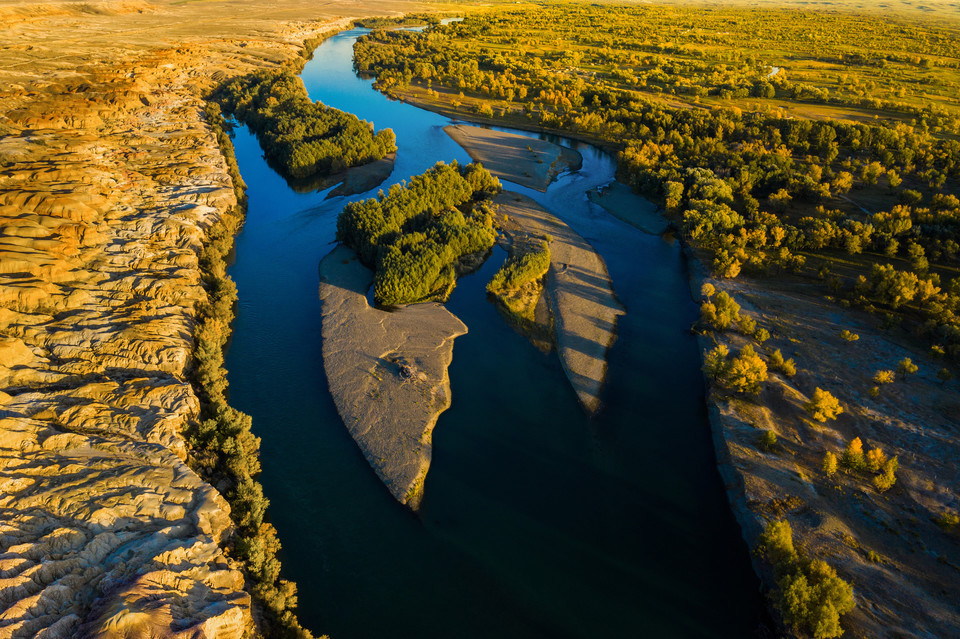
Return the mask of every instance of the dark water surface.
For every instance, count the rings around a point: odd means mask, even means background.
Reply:
[[[626,309],[610,359],[602,413],[589,419],[580,408],[555,354],[545,356],[507,326],[484,296],[484,286],[506,256],[498,249],[479,272],[461,279],[447,306],[468,325],[470,333],[456,340],[450,372],[453,402],[434,430],[434,455],[419,516],[397,503],[379,481],[338,418],[323,372],[317,263],[332,247],[336,217],[347,199],[295,193],[265,164],[255,138],[238,130],[235,141],[240,168],[249,188],[249,211],[230,273],[239,288],[240,308],[227,360],[232,404],[253,416],[255,433],[262,438],[263,483],[284,548],[284,574],[299,584],[300,618],[307,627],[338,639],[497,639],[755,637],[761,605],[747,553],[724,497],[706,421],[696,342],[685,330],[697,315],[686,285],[686,264],[676,244],[632,229],[588,202],[585,191],[613,179],[614,159],[592,147],[567,141],[585,156],[582,170],[562,177],[544,194],[515,187],[548,207],[591,241],[606,260],[618,296]],[[423,171],[439,160],[469,162],[467,154],[441,131],[449,119],[384,97],[353,73],[351,59],[357,29],[324,42],[302,74],[311,97],[396,131],[399,149],[395,171],[383,187]]]

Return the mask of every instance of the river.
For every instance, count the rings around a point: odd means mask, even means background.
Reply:
[[[610,352],[604,410],[591,419],[580,408],[555,354],[544,355],[504,323],[483,288],[505,256],[499,248],[478,272],[461,279],[447,306],[470,327],[468,335],[456,339],[450,374],[453,404],[438,420],[422,509],[416,515],[395,501],[362,456],[337,415],[323,372],[317,263],[333,246],[336,216],[348,199],[294,191],[264,162],[258,144],[246,130],[237,129],[234,141],[241,173],[248,185],[249,208],[230,274],[239,287],[239,309],[226,362],[233,406],[253,416],[255,433],[262,438],[262,481],[283,547],[284,575],[299,584],[299,619],[316,634],[328,633],[335,639],[479,639],[693,637],[742,638],[756,636],[762,604],[747,552],[725,498],[707,423],[696,342],[686,330],[698,314],[689,294],[685,259],[676,243],[635,230],[588,202],[584,192],[613,179],[614,158],[592,146],[561,139],[584,154],[583,169],[561,176],[545,194],[507,185],[536,199],[587,238],[606,260],[617,294],[628,313],[618,323],[618,338]],[[393,173],[382,188],[424,171],[439,160],[469,162],[467,154],[441,130],[450,119],[382,96],[352,71],[352,45],[363,29],[338,34],[321,45],[301,75],[312,98],[395,131],[399,149]]]

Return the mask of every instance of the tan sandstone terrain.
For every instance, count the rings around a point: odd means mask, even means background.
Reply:
[[[221,549],[233,529],[225,499],[188,467],[189,454],[181,432],[199,417],[199,401],[189,381],[197,305],[206,299],[198,259],[209,229],[237,202],[226,162],[204,117],[202,95],[226,77],[298,57],[303,41],[345,24],[336,17],[388,12],[413,6],[404,3],[216,2],[153,3],[119,0],[112,2],[0,3],[0,637],[242,637],[256,618],[240,566]]]

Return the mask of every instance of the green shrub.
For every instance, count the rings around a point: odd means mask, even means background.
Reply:
[[[796,374],[796,366],[793,358],[785,359],[779,349],[777,349],[770,353],[769,359],[771,368],[789,377],[790,377]]]
[[[774,453],[778,448],[778,443],[776,434],[773,430],[767,429],[762,431],[758,439],[758,446],[763,452]]]
[[[910,358],[903,358],[898,364],[897,372],[904,379],[918,371],[918,367],[914,364]]]
[[[960,522],[960,515],[953,512],[942,512],[933,520],[939,527],[945,531],[949,531],[955,528]]]
[[[777,580],[777,591],[775,595],[775,604],[785,623],[797,631],[807,633],[817,639],[828,639],[840,636],[843,632],[840,626],[840,616],[849,612],[855,607],[852,586],[837,575],[835,570],[822,559],[809,559],[797,552],[793,544],[792,531],[787,521],[770,521],[761,537],[759,548],[773,567]]]

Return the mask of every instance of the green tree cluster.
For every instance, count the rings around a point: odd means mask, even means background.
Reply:
[[[758,394],[768,377],[768,372],[766,363],[761,356],[756,353],[752,344],[745,345],[736,356],[730,359],[730,351],[726,345],[720,344],[704,356],[704,370],[707,375],[723,386],[738,392],[750,394]]]
[[[225,487],[224,494],[231,507],[231,516],[236,528],[227,551],[241,561],[248,578],[256,606],[262,611],[261,624],[265,636],[295,639],[310,639],[311,633],[300,625],[295,614],[297,602],[295,584],[280,577],[279,543],[275,529],[265,519],[268,502],[256,477],[260,473],[259,452],[260,439],[253,434],[251,418],[230,406],[226,400],[227,384],[223,356],[237,299],[236,287],[226,272],[226,260],[233,246],[233,239],[242,224],[245,201],[244,185],[237,168],[232,145],[218,106],[212,102],[206,106],[206,120],[216,133],[220,147],[228,159],[228,167],[240,205],[229,211],[209,230],[200,258],[202,280],[208,298],[198,305],[192,379],[201,403],[200,420],[188,426],[184,434],[190,447],[190,466],[212,484]]]
[[[795,549],[790,524],[786,521],[770,521],[760,538],[759,548],[773,567],[777,582],[777,588],[774,601],[785,623],[797,631],[808,634],[816,639],[827,639],[841,636],[843,632],[839,618],[854,609],[853,588],[849,583],[838,576],[835,570],[825,561],[806,557]]]
[[[362,262],[375,270],[374,294],[377,304],[391,306],[433,300],[445,300],[455,285],[459,260],[464,256],[489,250],[496,240],[489,198],[500,190],[500,182],[478,163],[461,167],[455,162],[448,165],[441,162],[423,174],[413,177],[408,183],[395,185],[385,194],[381,192],[379,197],[348,204],[337,219],[337,239],[357,252]]]
[[[374,134],[373,126],[353,115],[310,100],[299,77],[292,70],[291,69],[264,70],[232,80],[219,88],[213,96],[226,113],[234,115],[255,132],[269,161],[280,168],[285,175],[295,178],[332,174],[345,169],[375,161],[396,150],[394,132],[388,128]]]
[[[511,255],[494,275],[486,288],[488,293],[495,295],[518,290],[525,285],[539,279],[545,275],[550,266],[550,251],[549,246],[545,241],[540,249],[524,252],[518,256]]]
[[[945,60],[958,45],[957,36],[930,26],[916,26],[907,35],[892,23],[877,21],[867,27],[857,19],[809,14],[728,8],[710,12],[662,6],[600,7],[565,3],[468,17],[463,22],[418,33],[375,32],[356,44],[357,68],[376,74],[379,88],[391,93],[415,85],[445,86],[450,91],[432,99],[449,100],[470,113],[485,106],[493,115],[596,139],[619,148],[619,171],[635,188],[664,205],[688,239],[712,255],[714,272],[729,279],[746,270],[763,273],[804,272],[810,255],[831,259],[835,251],[861,258],[855,271],[828,280],[838,293],[871,311],[881,307],[918,316],[919,330],[955,358],[960,357],[960,278],[941,283],[942,265],[960,263],[960,200],[952,194],[960,184],[960,140],[960,112],[950,110],[960,65],[948,63],[953,80],[925,78],[939,88],[908,105],[895,95],[872,97],[903,85],[890,74],[895,67],[908,78],[924,72],[920,60]],[[883,110],[884,116],[868,123],[787,117],[769,104],[771,87],[777,101],[814,102]],[[845,197],[860,191],[888,200],[894,195],[901,203],[871,215]],[[846,80],[820,73],[822,64],[844,64]],[[783,69],[771,76],[770,63],[780,55],[789,55]],[[829,42],[799,35],[805,29],[831,35]],[[756,28],[759,20],[778,25],[776,30]],[[675,107],[677,100],[696,103],[698,108]]]

